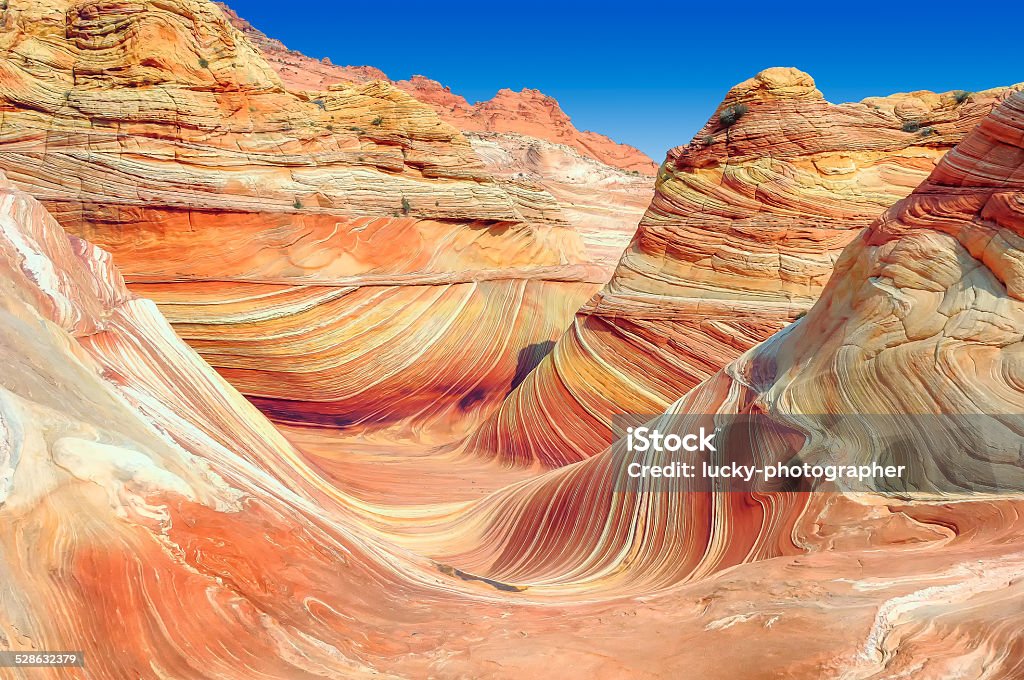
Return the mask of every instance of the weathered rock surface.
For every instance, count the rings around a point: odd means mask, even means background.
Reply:
[[[630,188],[570,151],[496,133],[459,134],[426,106],[383,82],[341,84],[321,97],[289,93],[254,49],[205,2],[65,3],[50,0],[0,9],[0,165],[44,199],[45,207],[0,177],[0,648],[86,650],[88,677],[247,678],[383,677],[762,678],[1017,677],[1023,675],[1020,427],[1024,403],[1024,94],[907,95],[836,107],[823,103],[803,74],[772,70],[737,88],[722,107],[748,107],[726,130],[717,115],[693,145],[670,153],[654,202],[614,278],[536,369],[559,325],[600,280],[597,237],[575,228],[564,198],[517,168],[569,168],[628,195]],[[932,441],[918,414],[996,415],[998,440],[967,427],[919,460],[927,471],[911,489],[852,494],[690,489],[685,483],[632,480],[606,437],[615,410],[662,412],[688,431],[733,414],[763,414],[798,439],[809,462],[840,451],[859,461],[878,458],[877,440],[855,416],[887,413],[913,442]],[[401,443],[288,424],[286,438],[223,377],[281,420],[351,427],[387,422],[409,436]],[[422,445],[456,436],[512,387],[506,406],[462,449]],[[70,228],[108,246],[127,274],[129,290],[106,252],[61,230],[47,206]],[[137,294],[151,295],[222,376],[180,341],[154,304]],[[778,439],[753,433],[765,463],[788,456]],[[872,221],[867,215],[894,202],[927,173],[918,190]],[[588,458],[543,474],[508,461],[550,466]],[[934,168],[938,157],[980,120],[978,127]]]
[[[520,92],[502,89],[490,100],[471,105],[467,100],[436,81],[417,75],[406,81],[390,81],[385,73],[373,67],[333,65],[328,59],[317,60],[290,49],[281,42],[269,37],[222,3],[217,3],[225,12],[234,26],[243,32],[261,51],[289,89],[298,90],[324,90],[339,83],[363,83],[375,80],[388,81],[434,108],[442,119],[463,131],[513,133],[571,147],[583,155],[613,167],[646,175],[653,175],[657,165],[645,154],[632,146],[618,143],[599,133],[577,130],[555,99],[533,89],[525,89]]]
[[[4,678],[85,677],[103,680],[133,677],[218,679],[267,678],[480,676],[490,674],[535,676],[551,669],[550,650],[565,644],[564,677],[590,677],[600,669],[641,669],[650,650],[628,651],[609,666],[609,645],[592,641],[596,630],[613,639],[627,640],[636,604],[611,601],[579,606],[529,601],[518,589],[478,580],[391,544],[362,524],[366,506],[331,487],[266,419],[176,336],[153,303],[129,293],[108,254],[64,232],[39,204],[0,177],[0,495],[0,648],[6,651],[82,650],[85,669],[5,669]],[[648,632],[662,626],[672,604],[665,604],[640,627]]]
[[[444,120],[466,131],[516,133],[572,147],[582,154],[614,167],[651,176],[655,170],[655,163],[643,153],[630,146],[614,142],[603,135],[588,131],[578,131],[555,99],[537,90],[527,89],[517,92],[503,88],[490,100],[471,105],[462,97],[451,93],[450,89],[422,76],[415,76],[407,81],[400,81],[395,84],[421,101],[433,105]]]
[[[734,88],[691,144],[671,150],[660,172],[655,197],[609,283],[582,310],[552,352],[472,438],[468,450],[518,463],[563,464],[591,456],[609,445],[615,415],[657,413],[733,359],[802,314],[819,295],[842,248],[883,209],[900,199],[925,178],[939,159],[1013,89],[974,93],[910,93],[837,106],[825,101],[809,76],[794,69],[771,69]]]
[[[699,493],[691,479],[632,479],[619,456],[624,440],[600,455],[509,488],[476,505],[449,527],[452,552],[441,557],[473,573],[563,595],[597,590],[650,593],[660,589],[691,598],[691,616],[679,625],[700,640],[701,653],[734,643],[751,651],[700,662],[696,650],[679,652],[696,663],[689,673],[735,678],[754,668],[756,677],[939,678],[962,672],[983,677],[1014,677],[1022,672],[1021,642],[1012,627],[1021,620],[1021,498],[1024,470],[1019,454],[1024,391],[1024,94],[1015,92],[941,161],[926,181],[847,245],[819,299],[804,317],[748,351],[667,409],[654,424],[689,433],[734,414],[758,414],[795,438],[800,462],[832,463],[837,453],[852,464],[883,460],[893,441],[871,427],[882,415],[890,420],[913,474],[871,492],[743,491],[733,479]],[[763,429],[750,433],[763,465],[789,461],[793,449]],[[963,424],[940,434],[932,428],[938,416]],[[642,462],[663,465],[674,455],[650,453]],[[991,426],[976,427],[984,415]]]
[[[542,187],[559,201],[562,216],[582,238],[587,260],[612,274],[624,249],[629,243],[650,201],[653,191],[653,182],[648,176],[625,172],[587,157],[571,147],[520,134],[479,132],[464,132],[487,170],[496,176],[531,181]]]
[[[482,165],[469,142],[425,105],[383,81],[336,85],[318,95],[290,93],[249,41],[230,25],[217,7],[199,0],[109,6],[102,3],[43,0],[9,7],[0,44],[0,162],[11,180],[38,197],[67,229],[113,252],[128,282],[165,308],[181,334],[246,394],[277,417],[337,425],[435,423],[444,436],[459,434],[505,395],[538,345],[555,339],[608,270],[589,261],[582,239],[565,218],[556,199],[535,182],[494,176]]]

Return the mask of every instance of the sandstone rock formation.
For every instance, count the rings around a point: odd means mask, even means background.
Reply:
[[[1014,627],[1020,621],[1022,556],[1018,547],[1024,472],[1019,452],[1024,401],[1024,94],[1015,92],[939,163],[924,183],[848,244],[820,298],[804,317],[748,351],[671,406],[656,423],[690,433],[735,414],[758,414],[798,437],[799,459],[816,464],[839,452],[856,461],[878,460],[885,443],[870,418],[890,418],[914,469],[913,485],[841,494],[844,483],[814,491],[742,491],[732,481],[714,491],[695,492],[692,480],[630,478],[620,456],[622,440],[607,452],[498,492],[446,527],[451,551],[442,557],[472,573],[565,596],[588,590],[650,593],[665,588],[691,605],[679,624],[692,632],[702,652],[720,645],[758,649],[701,662],[696,651],[681,650],[703,677],[738,677],[753,669],[757,677],[938,678],[965,672],[971,676],[1014,677],[1024,670],[1024,657]],[[761,429],[753,434],[761,465],[784,461],[790,449]],[[938,435],[931,426],[939,416],[964,425]],[[650,453],[643,460],[664,464],[672,455]],[[993,428],[976,428],[979,416],[990,418]]]
[[[437,82],[421,76],[415,76],[407,81],[400,81],[395,84],[418,99],[434,106],[442,118],[461,129],[471,131],[516,133],[572,147],[585,155],[611,166],[644,174],[653,174],[656,165],[645,154],[630,146],[616,143],[604,136],[593,132],[576,130],[568,116],[564,113],[556,100],[537,90],[525,89],[520,92],[502,88],[492,99],[472,105]]]
[[[589,220],[612,219],[578,187],[605,186],[625,203],[633,190],[620,174],[566,146],[505,132],[460,133],[417,99],[366,72],[319,94],[293,93],[216,7],[197,0],[110,3],[33,0],[0,9],[0,169],[0,251],[0,650],[82,649],[87,667],[50,677],[126,678],[519,677],[610,678],[1024,677],[1021,424],[1024,390],[1024,94],[1010,90],[969,95],[916,93],[838,106],[827,105],[804,73],[773,69],[736,88],[692,145],[670,152],[650,208],[613,278],[543,360],[554,337],[601,281],[610,247]],[[862,416],[888,417],[916,468],[908,487],[795,489],[694,488],[687,481],[630,478],[608,418],[622,410],[652,413],[669,428],[691,430],[737,415],[757,414],[780,430],[750,432],[760,464],[786,460],[795,441],[807,461],[878,459],[889,448]],[[462,446],[433,446],[460,436],[512,389],[502,408]],[[942,440],[928,424],[935,415],[965,423]],[[48,671],[4,669],[12,679],[28,680]]]
[[[257,410],[176,337],[153,303],[127,291],[108,254],[75,237],[68,238],[41,205],[0,178],[0,439],[0,650],[82,650],[84,669],[5,668],[4,677],[19,680],[41,677],[238,679],[267,678],[475,676],[491,673],[535,675],[551,665],[545,652],[565,641],[567,674],[602,667],[608,650],[588,642],[594,630],[592,615],[627,609],[620,603],[558,608],[523,600],[518,590],[505,591],[388,544],[361,524],[355,501],[333,491]],[[608,635],[625,638],[626,617],[607,625]]]
[[[531,181],[542,187],[558,201],[562,215],[581,237],[587,261],[607,271],[607,278],[611,276],[623,251],[630,241],[650,201],[653,189],[653,180],[647,176],[624,172],[580,153],[574,148],[521,134],[482,132],[464,132],[484,166],[495,176]]]
[[[650,201],[655,163],[639,151],[592,132],[578,132],[555,100],[533,89],[517,93],[503,89],[494,99],[473,105],[437,82],[418,75],[407,81],[390,81],[383,72],[372,67],[341,66],[307,57],[258,30],[227,6],[219,4],[232,23],[256,45],[288,89],[314,94],[339,84],[357,85],[386,80],[434,109],[441,119],[459,129],[471,142],[488,171],[496,175],[529,182],[551,193],[560,204],[562,217],[582,235],[587,260],[605,269],[607,280]]]
[[[394,81],[394,85],[434,108],[443,120],[464,131],[512,133],[571,147],[583,155],[613,167],[645,175],[653,175],[657,165],[645,154],[631,146],[617,143],[605,136],[594,132],[577,130],[555,99],[533,89],[525,89],[520,92],[502,89],[490,100],[471,105],[467,100],[436,81],[417,75],[406,81]],[[328,60],[316,60],[289,49],[283,44],[258,30],[223,3],[218,3],[236,27],[244,33],[261,51],[290,90],[324,90],[339,83],[363,83],[375,80],[388,80],[387,75],[375,67],[334,65]]]
[[[610,444],[615,415],[658,413],[739,354],[794,320],[817,298],[842,248],[879,212],[902,197],[923,180],[939,158],[1012,90],[938,94],[919,92],[838,105],[826,103],[806,73],[773,68],[735,87],[691,144],[671,150],[660,172],[655,197],[608,285],[580,310],[574,323],[535,372],[528,377],[468,443],[469,450],[518,463],[562,464],[591,456]]]
[[[807,276],[821,295],[803,318],[750,349],[666,408],[663,417],[687,428],[733,414],[760,414],[799,436],[809,461],[840,450],[864,461],[879,453],[855,416],[889,414],[926,453],[914,489],[850,494],[724,490],[701,493],[629,478],[616,450],[531,478],[529,470],[483,500],[435,498],[404,507],[380,494],[370,502],[340,489],[174,334],[154,304],[126,290],[109,254],[61,231],[44,207],[0,178],[0,584],[0,640],[6,649],[85,649],[88,677],[304,678],[323,677],[776,677],[1016,677],[1022,675],[1022,471],[1015,417],[1024,410],[1024,94],[1014,92],[944,159],[914,193],[851,238],[826,286]],[[43,56],[59,66],[73,51],[47,11],[4,44],[2,162],[72,226],[110,240],[147,290],[181,295],[182,320],[201,320],[209,307],[220,339],[231,333],[232,313],[276,323],[290,308],[308,312],[333,294],[384,267],[360,239],[414,228],[408,219],[332,214],[333,231],[315,220],[332,208],[295,209],[306,221],[285,220],[273,197],[289,196],[280,166],[301,167],[284,133],[196,126],[180,132],[141,103],[150,89],[97,86],[82,60],[83,108],[124,97],[119,125],[86,127],[81,112],[44,109],[61,71],[33,69]],[[420,287],[437,293],[507,281],[480,263],[507,258],[524,271],[514,285],[560,287],[587,264],[573,264],[574,232],[553,220],[454,217],[427,221],[427,239],[451,238],[452,250],[409,246],[410,255],[375,279],[381,297]],[[683,304],[703,285],[735,308],[727,268],[691,266],[656,228],[644,226],[623,262],[663,258],[664,276],[632,265],[609,286]],[[151,32],[204,24],[206,5],[161,5],[116,20],[129,44],[154,44]],[[950,448],[915,415],[994,415],[1003,435],[991,440],[966,427]],[[199,84],[159,89],[201,121],[212,99],[257,96],[240,81],[212,95]],[[485,211],[518,185],[447,175],[453,188],[481,183],[464,210]],[[232,162],[265,181],[266,211],[240,209],[263,200],[257,186],[225,180],[222,133],[240,148]],[[780,301],[755,285],[746,309],[789,313],[807,305],[791,284]],[[207,257],[185,257],[174,248],[195,247],[174,229],[139,231],[146,239],[129,239],[120,230],[150,223],[178,225],[207,243]],[[316,261],[319,245],[301,244],[307,232],[319,243],[350,237],[353,256]],[[309,325],[253,337],[253,352],[273,352]],[[252,247],[249,260],[238,256],[228,228],[201,208],[213,202]],[[271,84],[265,92],[275,116],[304,104]],[[62,15],[102,24],[113,7],[84,5]],[[375,329],[377,305],[362,299],[359,329]],[[135,76],[167,78],[158,58],[140,64]],[[782,455],[775,438],[758,438],[764,463]],[[404,164],[390,180],[429,181]],[[755,101],[727,137],[756,121]],[[443,468],[434,472],[443,484],[471,484]],[[536,438],[537,418],[521,417],[517,427]],[[133,71],[95,69],[104,78],[131,78]],[[213,200],[186,182],[221,187]],[[379,392],[362,398],[370,410],[388,401]],[[422,285],[470,273],[461,284]],[[820,229],[841,229],[839,219],[817,223]],[[486,233],[461,240],[480,221]],[[825,430],[814,414],[834,416]],[[43,156],[43,141],[62,152]]]
[[[588,259],[582,240],[562,214],[558,202],[537,183],[489,174],[465,138],[424,105],[384,81],[336,85],[317,95],[291,93],[246,38],[231,26],[217,7],[200,0],[110,6],[100,3],[41,0],[9,7],[0,41],[0,163],[10,179],[39,198],[65,228],[113,252],[130,285],[160,304],[185,338],[258,405],[281,419],[350,426],[368,423],[436,429],[442,438],[460,434],[505,395],[542,345],[554,339],[607,274]]]

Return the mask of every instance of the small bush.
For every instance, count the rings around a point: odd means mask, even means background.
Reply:
[[[921,125],[919,121],[913,120],[909,120],[904,122],[902,126],[902,131],[910,133],[917,132],[921,129]]]
[[[325,101],[321,98],[313,99],[313,103],[318,106],[321,110],[326,110],[327,106]]]
[[[701,140],[704,146],[711,146],[714,142],[714,136],[709,134],[702,136]]]
[[[733,125],[749,111],[748,105],[742,104],[733,105],[728,107],[719,114],[719,119],[722,126],[727,128]]]
[[[209,67],[209,62],[204,58],[200,58],[198,62],[200,68],[204,68],[204,69]]]
[[[411,205],[408,199],[403,196],[401,200],[401,207],[403,215],[408,215],[411,209]]]
[[[293,206],[296,210],[302,209],[303,206],[301,202],[297,197],[294,201]]]
[[[972,94],[971,92],[963,90],[956,90],[953,94],[955,100],[958,105],[963,103],[969,100]]]
[[[920,129],[919,134],[923,137],[928,137],[934,135],[939,133],[933,126],[928,126]]]
[[[383,124],[383,120],[382,116],[377,115],[371,122],[371,124],[375,126],[379,126]]]

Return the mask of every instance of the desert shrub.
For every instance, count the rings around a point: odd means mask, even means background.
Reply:
[[[714,142],[714,136],[709,134],[702,136],[701,140],[704,146],[711,146]]]
[[[325,101],[321,98],[313,99],[313,103],[318,106],[321,110],[326,110],[327,106]]]
[[[935,128],[931,126],[927,126],[919,130],[919,134],[923,137],[931,136],[938,133],[938,132]]]
[[[903,123],[902,128],[903,132],[911,132],[909,133],[917,132],[921,129],[921,125],[919,121],[913,120],[908,120]]]
[[[411,209],[411,205],[408,199],[403,196],[401,200],[401,209],[403,214],[408,215]]]
[[[198,62],[200,68],[204,68],[204,69],[209,67],[209,61],[204,58],[200,58]]]
[[[747,105],[741,103],[730,106],[723,110],[719,115],[719,120],[723,127],[729,128],[733,125],[749,111]]]
[[[293,203],[293,207],[297,210],[302,209],[303,206],[301,202],[298,198],[296,198]]]
[[[382,125],[383,121],[383,120],[382,116],[378,115],[371,121],[371,125],[378,126]]]
[[[962,104],[968,100],[971,97],[972,93],[968,91],[962,90],[956,90],[953,94],[955,100],[957,104]]]

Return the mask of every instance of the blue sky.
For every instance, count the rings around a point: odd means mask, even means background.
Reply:
[[[524,0],[512,3],[431,1],[234,0],[229,5],[263,32],[312,57],[329,56],[334,63],[377,66],[395,80],[419,74],[438,80],[472,102],[490,98],[498,89],[532,87],[556,97],[579,129],[591,129],[640,148],[660,163],[669,147],[687,142],[703,124],[731,86],[770,66],[795,66],[811,74],[829,101],[840,102],[910,90],[976,90],[1024,81],[1024,56],[1019,47],[1024,16],[1024,3],[1015,0],[943,2],[853,2],[717,1],[567,2]]]

